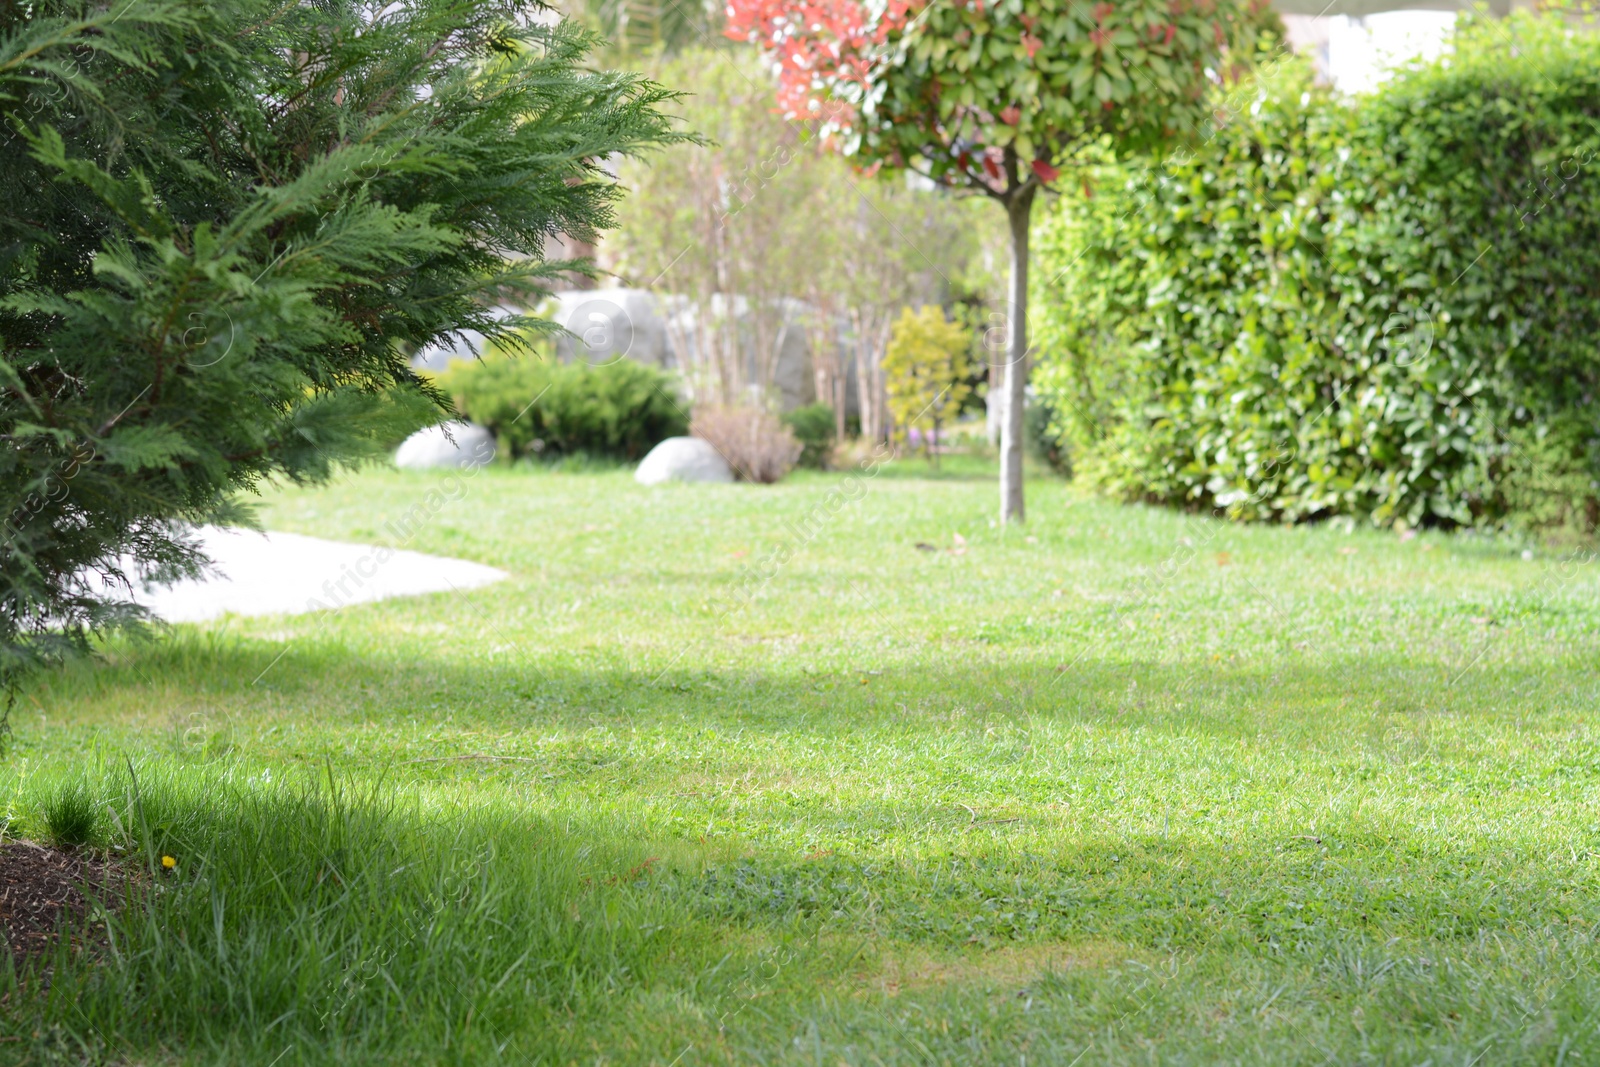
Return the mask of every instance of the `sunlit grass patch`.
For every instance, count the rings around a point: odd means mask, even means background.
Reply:
[[[491,471],[408,547],[490,562],[513,577],[469,594],[365,604],[334,616],[234,619],[130,645],[39,680],[16,705],[17,752],[0,780],[18,834],[43,837],[42,802],[56,783],[82,777],[101,801],[101,843],[139,860],[162,893],[114,921],[120,958],[101,969],[72,968],[1,1035],[93,1042],[131,1062],[293,1063],[932,1063],[1537,1062],[1594,1053],[1600,829],[1591,804],[1600,686],[1600,581],[1489,539],[1233,526],[1075,497],[1058,484],[1036,484],[1025,531],[991,527],[992,485],[898,466],[805,541],[793,529],[838,476],[809,474],[774,486],[635,487],[626,474]],[[268,525],[328,537],[367,537],[432,483],[426,475],[370,474],[328,490],[276,497]]]

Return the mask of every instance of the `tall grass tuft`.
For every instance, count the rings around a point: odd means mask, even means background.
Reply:
[[[96,800],[87,786],[81,781],[71,781],[62,784],[46,797],[43,810],[44,826],[48,841],[61,848],[78,848],[94,842],[98,821]]]

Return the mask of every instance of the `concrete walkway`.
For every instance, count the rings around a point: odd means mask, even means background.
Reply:
[[[268,533],[207,527],[199,531],[205,554],[215,562],[219,573],[205,581],[185,581],[169,587],[137,592],[133,599],[169,622],[199,622],[231,614],[246,616],[305,613],[400,596],[474,589],[506,578],[506,572],[477,563],[379,546],[336,542],[289,533]]]

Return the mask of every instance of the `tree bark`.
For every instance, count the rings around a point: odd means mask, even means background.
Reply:
[[[1011,245],[1010,281],[1008,307],[1008,332],[1003,394],[1004,400],[1000,455],[1001,523],[1024,521],[1023,449],[1025,390],[1027,374],[1028,337],[1026,324],[1029,254],[1029,226],[1035,187],[1028,185],[1019,189],[1006,203],[1009,218]]]

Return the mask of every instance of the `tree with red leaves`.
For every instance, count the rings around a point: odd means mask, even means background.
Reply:
[[[1212,120],[1214,88],[1277,22],[1262,0],[992,0],[729,0],[727,34],[760,46],[779,71],[778,103],[790,119],[816,125],[829,143],[867,169],[908,169],[949,188],[989,196],[1004,206],[1010,220],[1011,256],[1001,458],[1001,521],[1023,519],[1022,442],[1027,346],[1026,312],[1029,224],[1033,202],[1085,148],[1098,145],[1120,153],[1163,149],[1193,136]]]

